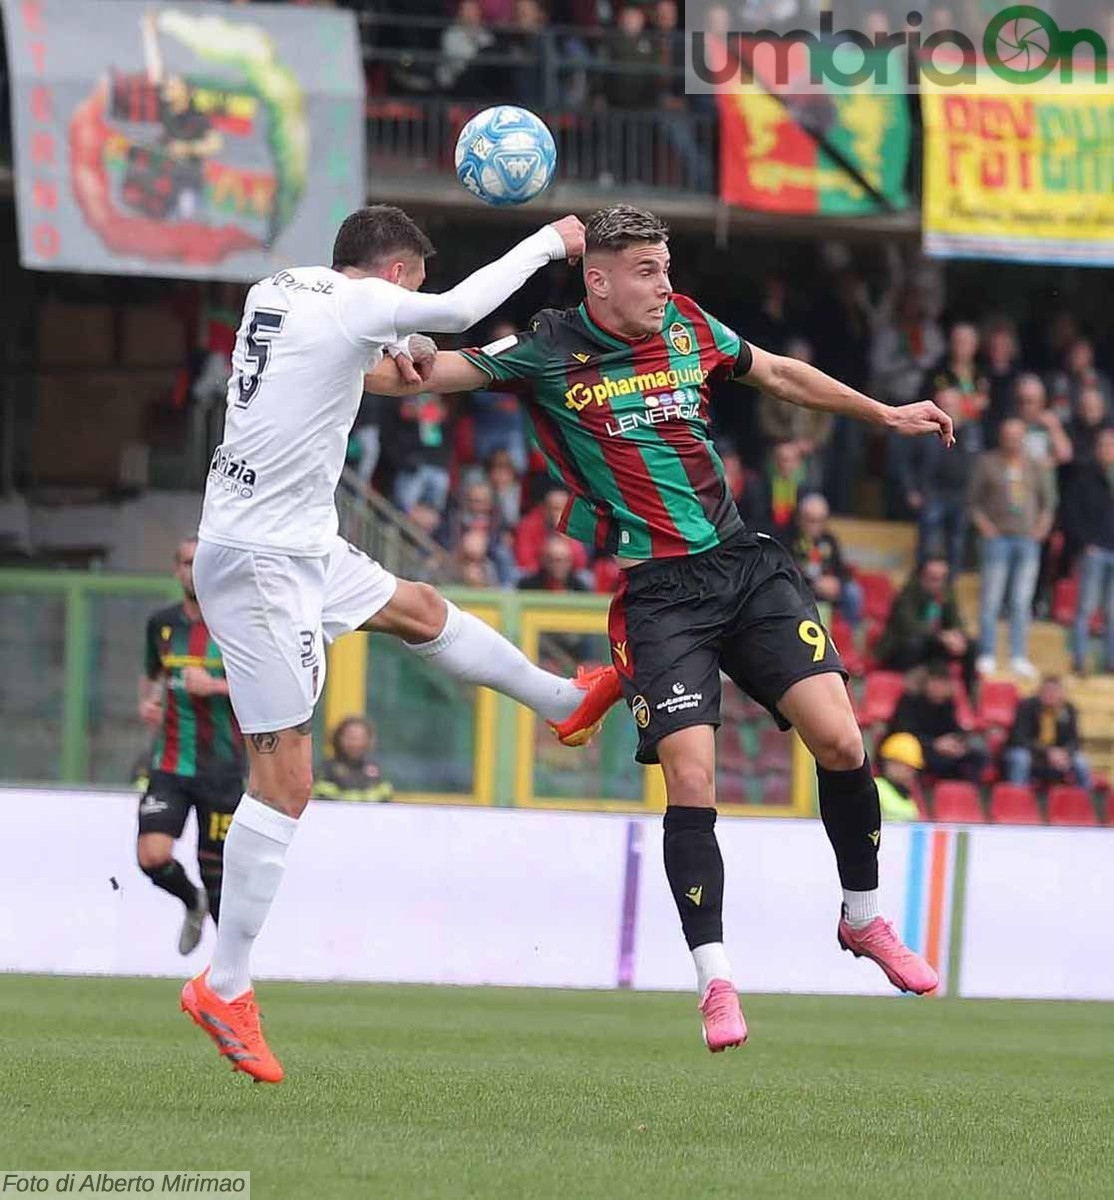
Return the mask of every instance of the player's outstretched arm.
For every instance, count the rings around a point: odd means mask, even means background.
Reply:
[[[479,269],[449,291],[441,294],[407,292],[400,298],[395,319],[398,338],[417,332],[464,332],[500,306],[538,270],[548,262],[564,259],[574,262],[582,256],[584,249],[584,226],[577,217],[570,215],[533,233],[499,259]]]
[[[365,374],[364,381],[365,391],[377,395],[399,396],[422,392],[449,393],[473,390],[489,386],[489,375],[455,351],[438,351],[432,365],[432,369],[423,379],[399,368],[409,360],[385,356],[372,372]]]
[[[934,433],[950,447],[954,442],[952,419],[930,400],[899,407],[882,404],[829,376],[809,364],[787,357],[773,354],[751,345],[752,361],[749,371],[740,378],[783,401],[816,410],[847,416],[891,429],[900,434],[911,436]]]

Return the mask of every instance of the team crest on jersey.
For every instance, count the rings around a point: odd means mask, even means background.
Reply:
[[[668,337],[673,347],[679,354],[686,355],[692,351],[692,338],[685,326],[678,322],[674,322],[669,328]]]

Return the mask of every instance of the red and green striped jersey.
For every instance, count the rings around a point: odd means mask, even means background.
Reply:
[[[711,549],[743,527],[710,436],[708,402],[710,381],[746,375],[751,365],[751,350],[745,341],[687,297],[675,294],[667,304],[661,332],[631,342],[594,323],[585,304],[569,310],[542,310],[531,323],[530,330],[462,354],[497,382],[524,382],[535,440],[555,476],[573,496],[561,522],[565,532],[602,550],[635,559],[693,555]]]
[[[164,716],[152,753],[151,769],[186,776],[229,773],[243,771],[243,739],[227,695],[198,697],[187,694],[183,677],[186,667],[200,667],[221,680],[225,675],[219,649],[201,619],[191,620],[182,603],[155,612],[147,621],[144,671],[150,680],[165,678]]]

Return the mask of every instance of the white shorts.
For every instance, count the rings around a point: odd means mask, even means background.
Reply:
[[[323,688],[326,671],[324,644],[360,627],[383,608],[394,595],[398,582],[392,574],[338,536],[326,557],[295,557],[265,550],[254,551],[199,541],[193,567],[195,589],[206,625],[221,651],[233,709],[243,733],[275,732],[308,722]]]

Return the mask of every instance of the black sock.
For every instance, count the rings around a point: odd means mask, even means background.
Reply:
[[[878,852],[881,828],[880,804],[868,757],[864,756],[864,763],[854,770],[836,771],[817,766],[820,814],[829,840],[835,852],[841,885],[846,889],[856,891],[871,891],[878,887]]]
[[[221,896],[220,880],[214,884],[210,884],[207,880],[205,885],[208,899],[209,909],[209,913],[215,925],[219,923],[220,900]]]
[[[187,909],[192,911],[197,905],[197,890],[188,877],[180,863],[175,858],[154,868],[141,868],[156,886],[181,900]]]
[[[199,851],[199,867],[202,884],[206,891],[209,904],[209,912],[215,924],[219,922],[219,916],[223,867],[222,852]]]
[[[663,848],[666,875],[678,909],[685,938],[690,950],[707,943],[722,942],[722,906],[724,883],[723,861],[715,834],[716,809],[670,805],[665,811]]]

